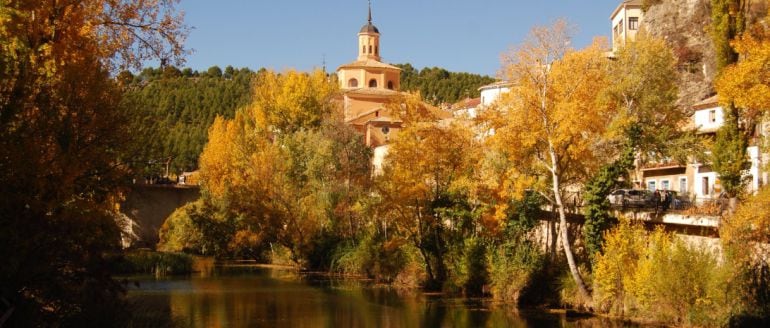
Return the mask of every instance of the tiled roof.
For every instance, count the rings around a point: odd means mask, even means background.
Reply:
[[[470,98],[464,99],[455,103],[451,105],[451,109],[456,110],[462,109],[473,108],[477,107],[481,103],[481,99],[482,98],[479,97],[475,98]]]
[[[701,101],[697,103],[692,106],[695,110],[701,109],[710,108],[718,106],[718,97],[719,96],[715,95]]]
[[[374,60],[366,59],[368,60],[362,60],[356,61],[346,64],[341,65],[337,70],[345,68],[378,68],[396,70],[402,70],[395,66],[387,64]]]

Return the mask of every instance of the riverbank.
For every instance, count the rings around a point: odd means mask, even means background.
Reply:
[[[302,273],[293,267],[266,265],[247,265],[243,263],[230,263],[217,266],[211,275],[168,276],[161,278],[140,276],[138,286],[130,286],[127,299],[139,312],[132,319],[132,327],[167,326],[217,326],[240,327],[263,326],[320,327],[414,327],[418,326],[433,327],[447,326],[460,327],[562,327],[578,325],[582,327],[626,327],[625,322],[598,317],[570,318],[566,313],[536,309],[518,309],[511,304],[484,298],[466,298],[443,295],[428,295],[417,290],[407,290],[347,279],[323,279],[322,275]]]

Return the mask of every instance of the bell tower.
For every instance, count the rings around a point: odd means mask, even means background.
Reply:
[[[372,24],[371,1],[369,1],[368,23],[362,27],[358,35],[359,39],[359,45],[358,52],[359,50],[358,61],[364,61],[369,60],[380,61],[381,57],[380,56],[379,40],[380,36],[379,30]]]

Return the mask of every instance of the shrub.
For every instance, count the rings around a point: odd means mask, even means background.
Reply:
[[[493,249],[489,254],[491,291],[494,298],[504,300],[518,302],[523,291],[533,284],[533,279],[538,271],[543,269],[545,257],[540,249],[535,244],[526,239],[519,242],[509,241]]]
[[[770,321],[770,248],[767,247],[770,243],[770,188],[764,188],[757,194],[749,198],[738,207],[734,215],[723,219],[720,225],[720,234],[727,263],[732,266],[732,274],[735,278],[732,289],[738,291],[734,300],[736,304],[735,312],[737,321],[760,320]]]
[[[361,274],[381,282],[392,282],[407,264],[408,258],[402,248],[406,242],[401,239],[391,239],[385,240],[377,234],[366,234],[357,244],[350,246],[342,246],[338,251],[336,256],[337,260],[333,264],[331,270],[347,274]]]
[[[723,265],[719,265],[716,257],[707,247],[690,245],[659,228],[650,234],[639,224],[634,224],[622,219],[620,224],[605,236],[604,254],[598,255],[594,270],[594,299],[599,310],[616,315],[647,318],[665,322],[688,325],[725,325],[730,316],[732,307],[729,294],[730,267]]]
[[[486,245],[483,239],[476,237],[471,237],[464,240],[461,247],[451,247],[450,255],[447,256],[450,267],[449,278],[445,284],[444,290],[452,293],[461,292],[467,296],[481,296],[484,294],[483,289],[484,285],[489,281],[489,275],[487,266],[488,260],[486,254]]]

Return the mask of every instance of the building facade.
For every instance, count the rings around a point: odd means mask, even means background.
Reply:
[[[613,51],[615,51],[627,42],[634,40],[641,27],[644,16],[641,0],[627,0],[621,2],[617,8],[612,13],[610,17],[612,24],[612,45]]]
[[[351,125],[365,136],[365,141],[368,146],[375,147],[386,145],[388,141],[396,136],[404,123],[391,115],[387,105],[399,96],[401,70],[397,67],[381,62],[381,49],[379,29],[372,22],[371,7],[369,7],[368,22],[359,30],[358,37],[357,59],[353,62],[342,65],[337,69],[337,75],[343,95],[344,118],[346,123]]]

